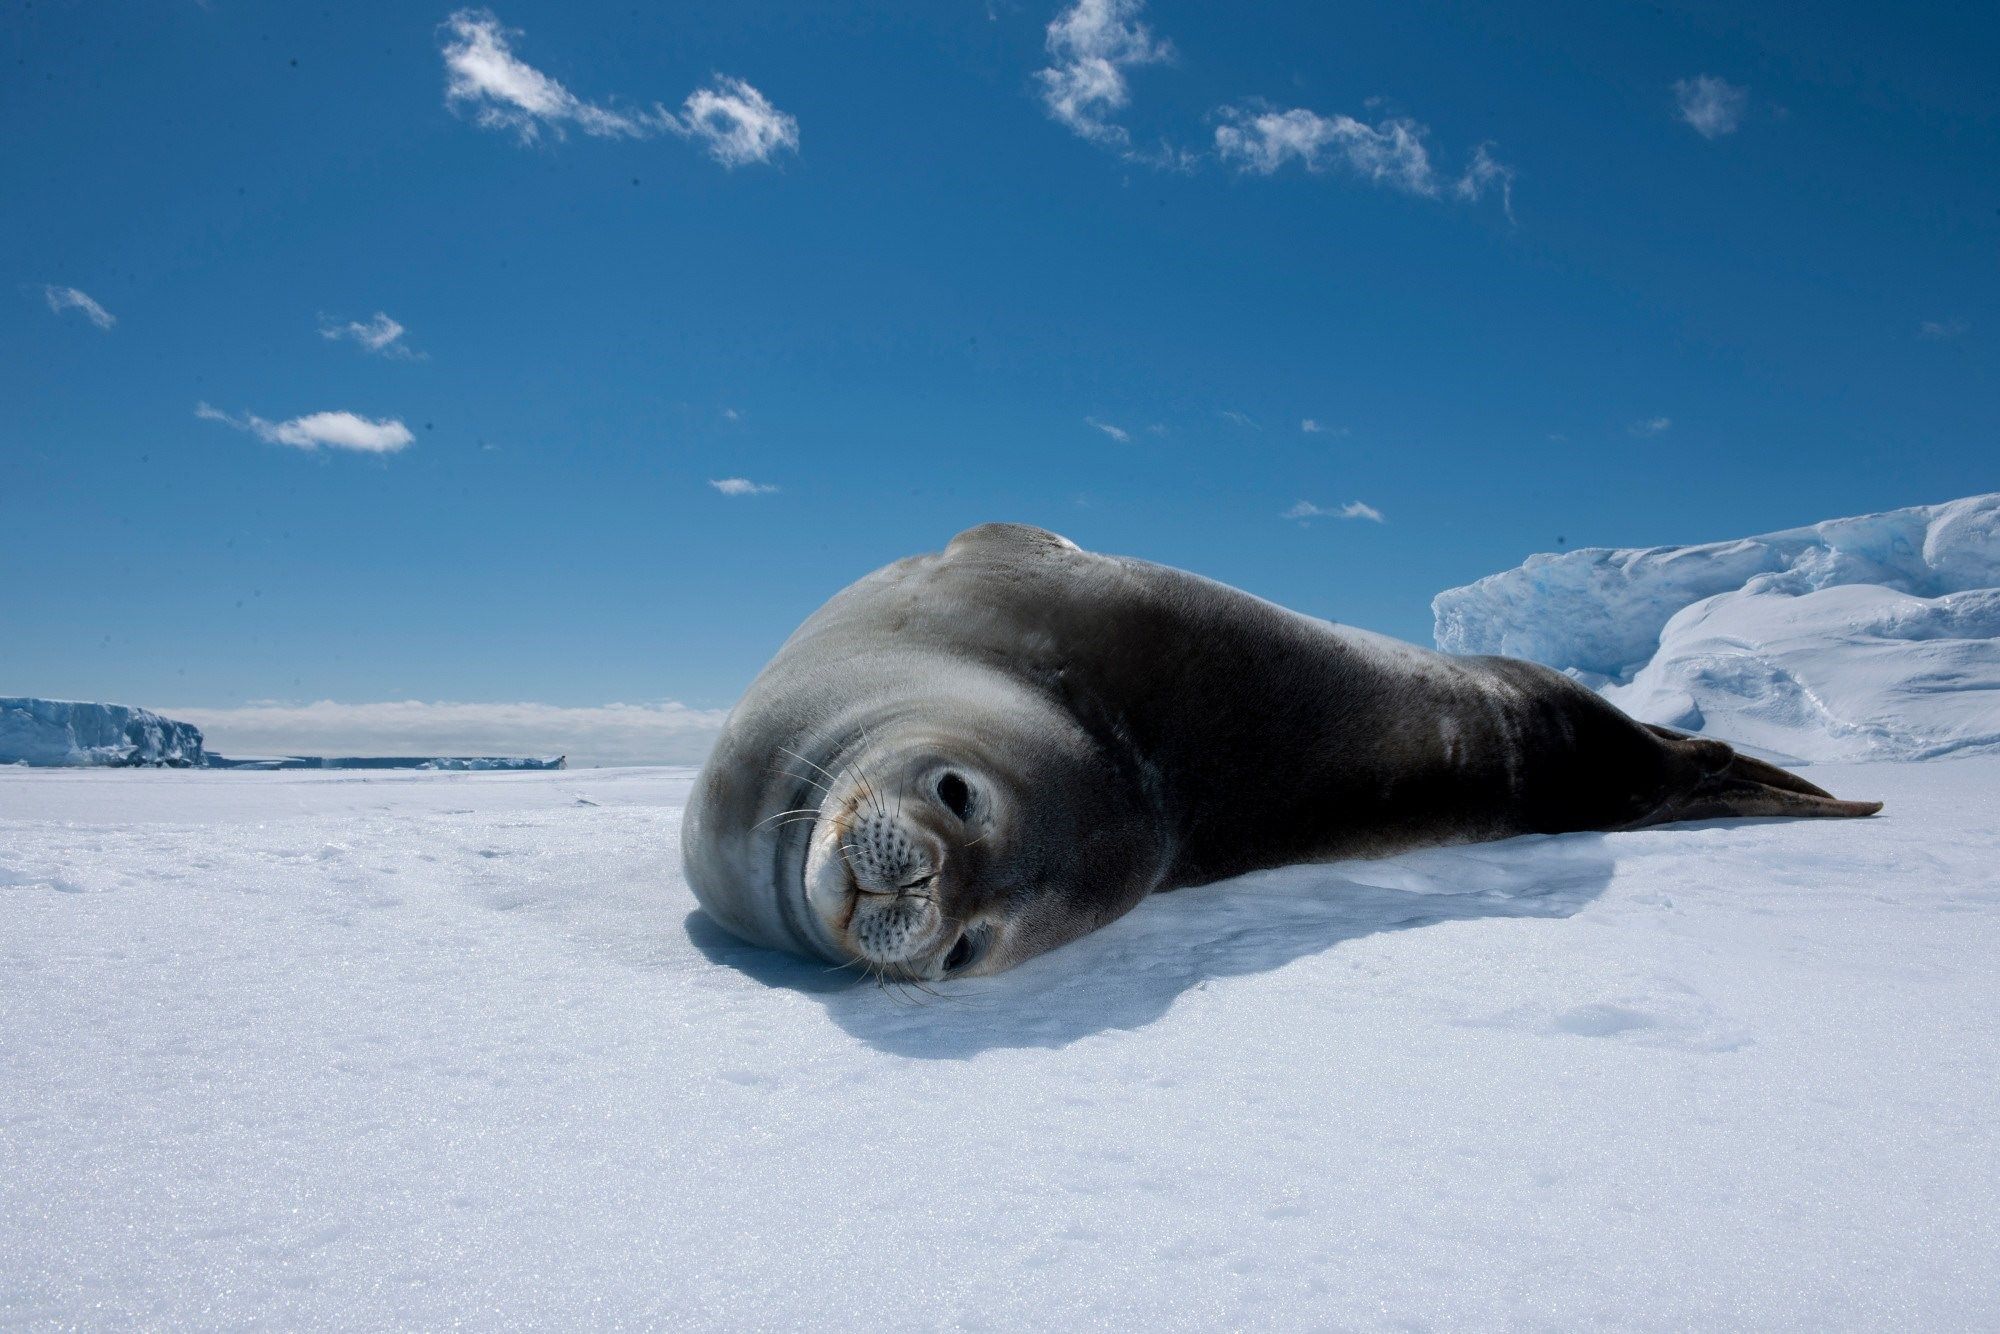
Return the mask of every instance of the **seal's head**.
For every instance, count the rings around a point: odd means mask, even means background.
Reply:
[[[1094,929],[1128,909],[1157,877],[1159,852],[1119,795],[1125,785],[1102,783],[1102,764],[1089,740],[1025,699],[985,712],[960,697],[942,720],[932,709],[826,733],[754,727],[748,714],[735,718],[696,788],[685,828],[684,860],[689,881],[706,911],[738,936],[890,979],[929,981],[997,972]]]
[[[869,575],[828,602],[791,637],[734,709],[696,784],[682,829],[686,877],[707,914],[740,938],[889,977],[926,980],[997,972],[1110,922],[1156,887],[1175,845],[1153,779],[1112,710],[1080,706],[1062,635],[1051,628],[1045,603],[1014,567],[1025,556],[1060,566],[1082,555],[1053,533],[1000,525],[965,533],[941,553],[911,558]]]

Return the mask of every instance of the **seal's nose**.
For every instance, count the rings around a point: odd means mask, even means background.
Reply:
[[[858,891],[871,894],[901,894],[919,887],[937,873],[937,858],[922,838],[885,808],[868,809],[852,822],[841,845]]]

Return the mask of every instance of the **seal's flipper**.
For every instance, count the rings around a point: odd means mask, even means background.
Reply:
[[[1725,743],[1678,733],[1648,724],[1647,729],[1667,742],[1699,775],[1684,794],[1667,802],[1639,822],[1640,826],[1691,820],[1758,817],[1853,818],[1871,816],[1882,809],[1882,802],[1840,800],[1816,785],[1771,763],[1738,753]]]

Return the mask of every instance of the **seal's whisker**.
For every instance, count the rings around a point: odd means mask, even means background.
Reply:
[[[752,826],[752,830],[761,829],[764,825],[787,816],[818,815],[818,808],[807,807],[777,812]]]
[[[864,796],[879,815],[889,818],[887,807],[868,772],[856,761],[847,766],[853,769],[862,788]]]
[[[885,803],[881,801],[872,777],[860,764],[858,759],[850,763],[874,800],[877,812],[887,818],[892,818]],[[865,726],[861,731],[864,748],[872,749],[874,743]]]
[[[830,786],[826,781],[815,778],[773,765],[768,772],[790,778],[802,784],[809,790],[824,794]]]
[[[825,776],[829,783],[837,780],[838,775],[829,771],[823,766],[803,755],[782,746],[776,746],[777,750],[796,759]]]

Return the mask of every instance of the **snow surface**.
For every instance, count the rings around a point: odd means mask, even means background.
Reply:
[[[18,697],[0,698],[0,763],[34,766],[190,766],[204,763],[202,733],[193,725],[164,718],[148,710],[119,705]]]
[[[2000,493],[1818,524],[1733,542],[1640,549],[1589,549],[1532,556],[1522,566],[1440,594],[1433,602],[1438,647],[1454,653],[1508,653],[1570,671],[1641,719],[1707,733],[1799,761],[1912,759],[2000,750]]]
[[[1275,873],[1156,898],[1105,930],[1002,976],[901,996],[732,942],[695,914],[676,846],[687,770],[456,774],[0,771],[0,1324],[833,1326],[1991,1328],[2000,1323],[2000,828],[2000,756],[1942,765],[1833,767],[1813,774],[1840,794],[1890,802],[1874,821],[1728,824],[1539,839]]]

